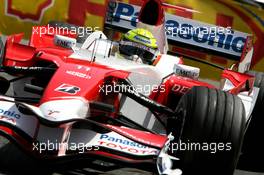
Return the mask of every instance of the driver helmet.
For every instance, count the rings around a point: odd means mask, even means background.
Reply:
[[[156,58],[158,54],[158,49],[157,42],[152,33],[145,29],[141,28],[136,28],[138,29],[133,29],[124,34],[120,42],[119,43],[119,50],[120,54],[124,55],[124,57],[129,59],[134,60],[134,58],[140,58],[144,64],[152,64]]]

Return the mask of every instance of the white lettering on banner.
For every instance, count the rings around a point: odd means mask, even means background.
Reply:
[[[249,34],[237,31],[232,30],[231,27],[224,28],[209,24],[204,23],[174,15],[166,14],[165,17],[166,22],[165,23],[166,32],[168,39],[189,44],[194,45],[208,49],[229,54],[236,56],[240,56],[242,52],[246,39]],[[140,8],[139,6],[132,5],[124,3],[118,2],[114,10],[113,17],[111,18],[106,18],[106,23],[114,26],[127,28],[132,29],[136,27],[136,23],[139,22],[137,18],[139,14]]]

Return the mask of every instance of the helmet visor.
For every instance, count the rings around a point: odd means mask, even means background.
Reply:
[[[143,45],[135,42],[121,40],[119,44],[119,50],[121,54],[123,54],[127,56],[131,56],[136,55],[140,57],[146,65],[147,64],[152,64],[153,61],[156,55],[157,51],[157,49],[153,49]]]

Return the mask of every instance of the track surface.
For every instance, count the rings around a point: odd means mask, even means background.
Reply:
[[[50,175],[119,175],[123,174],[130,175],[151,175],[151,173],[142,171],[140,170],[129,168],[119,168],[115,170],[109,171],[100,171],[96,170],[92,167],[87,168],[83,169],[78,168],[68,169],[65,166],[58,169],[50,169],[46,167],[39,167],[34,161],[30,160],[22,153],[18,150],[15,146],[11,145],[11,150],[8,140],[7,140],[2,137],[0,137],[0,175],[11,175],[24,174],[31,175],[29,174]],[[234,175],[264,175],[264,173],[256,173],[237,170]],[[8,147],[7,145],[9,145],[9,149]],[[66,168],[67,170],[64,169]]]

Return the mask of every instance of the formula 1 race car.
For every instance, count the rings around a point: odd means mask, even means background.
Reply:
[[[169,5],[157,0],[145,0],[137,18],[133,18],[134,6],[118,2],[110,2],[106,22],[106,26],[119,29],[131,27],[126,24],[136,24],[138,28],[149,29],[157,40],[159,52],[155,57],[155,63],[147,64],[119,57],[121,44],[128,46],[135,46],[127,40],[123,43],[110,40],[100,31],[96,31],[86,37],[83,43],[78,42],[78,35],[68,32],[69,24],[53,23],[47,26],[33,27],[33,31],[28,45],[21,44],[22,34],[11,35],[7,38],[5,46],[1,48],[2,65],[0,70],[9,76],[1,76],[0,83],[0,134],[19,146],[24,151],[32,157],[51,163],[59,161],[100,160],[126,166],[133,167],[160,174],[220,174],[231,175],[236,168],[239,158],[246,129],[262,109],[263,99],[263,77],[262,73],[247,74],[253,53],[252,37],[247,34],[232,30],[226,40],[218,37],[214,40],[208,35],[191,36],[188,42],[183,38],[189,38],[186,33],[179,37],[169,36],[165,28],[165,24],[179,25],[180,21],[198,26],[209,26],[192,20],[171,16],[165,21],[164,8]],[[240,56],[240,63],[223,71],[220,89],[198,79],[200,68],[184,65],[182,58],[166,54],[168,50],[166,32],[169,40],[224,53],[235,59]],[[131,47],[125,47],[130,51]],[[152,13],[156,15],[147,16]]]

